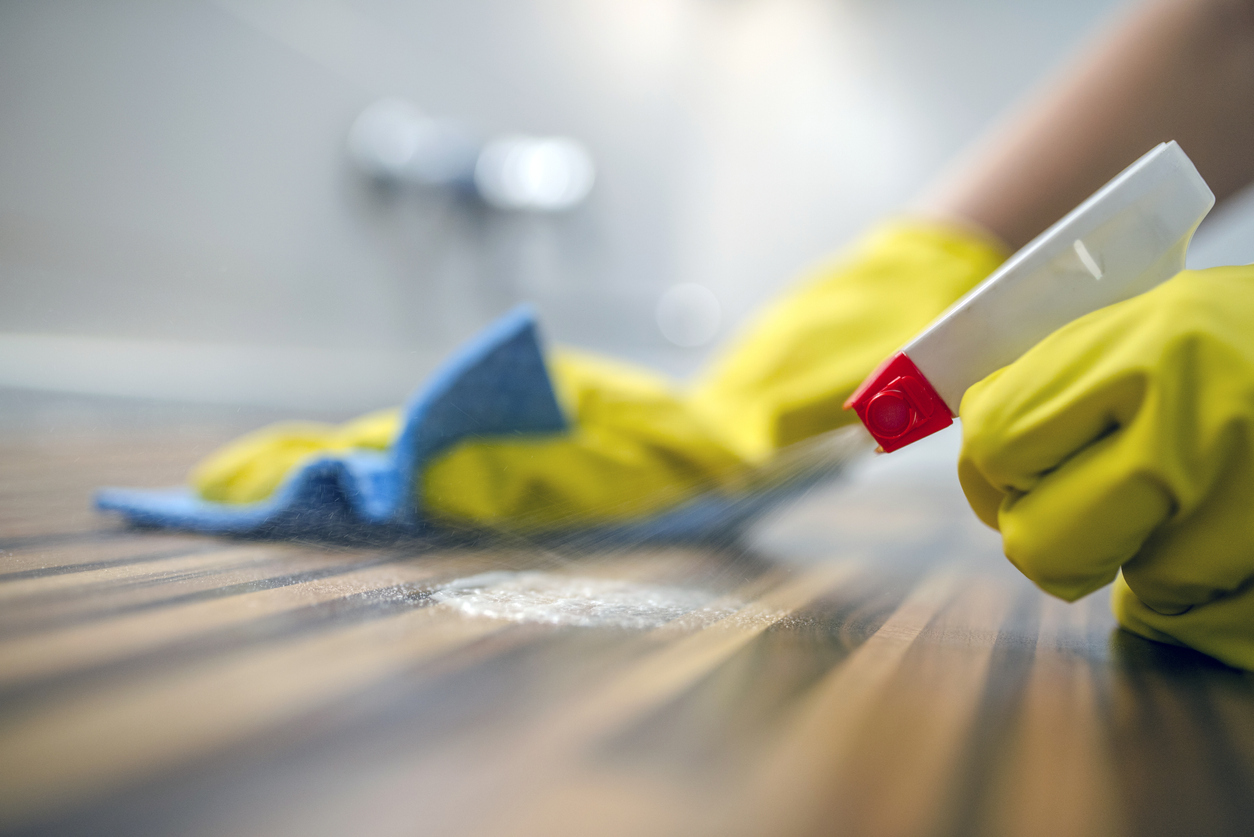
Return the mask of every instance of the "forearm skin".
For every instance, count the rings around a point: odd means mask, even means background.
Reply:
[[[963,158],[948,177],[917,204],[921,211],[979,225],[1014,249],[1021,247],[1159,141],[1176,140],[1187,152],[1220,201],[1254,180],[1254,0],[1168,0],[1139,7],[1100,36],[1071,66]]]

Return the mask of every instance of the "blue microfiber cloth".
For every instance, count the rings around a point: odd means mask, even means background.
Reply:
[[[467,535],[466,529],[451,530],[424,518],[416,503],[416,480],[432,457],[466,437],[559,433],[569,428],[547,373],[533,311],[524,305],[496,321],[450,358],[410,400],[404,409],[400,432],[391,449],[322,456],[295,468],[271,497],[252,504],[228,504],[204,500],[188,487],[156,490],[105,488],[96,493],[96,507],[101,510],[121,513],[133,525],[252,537],[297,538],[304,540],[412,536]],[[586,526],[563,533],[630,542],[725,541],[738,535],[746,525],[773,506],[805,489],[834,470],[813,469],[764,491],[737,496],[709,494],[681,504],[670,511],[625,524]]]

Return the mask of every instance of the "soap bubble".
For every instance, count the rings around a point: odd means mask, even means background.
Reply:
[[[655,316],[658,327],[665,338],[676,345],[687,348],[693,348],[705,345],[712,341],[719,331],[722,316],[721,307],[716,296],[707,288],[695,283],[680,283],[666,290],[658,300]]]

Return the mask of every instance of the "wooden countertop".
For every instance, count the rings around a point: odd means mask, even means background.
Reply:
[[[212,446],[256,422],[256,414],[7,393],[0,394],[0,826],[5,834],[246,835],[570,834],[575,835],[1074,835],[1243,834],[1254,830],[1254,690],[1249,676],[1187,651],[1149,643],[1116,630],[1103,592],[1070,606],[1046,597],[1013,572],[950,484],[852,478],[812,494],[736,548],[573,549],[510,543],[451,549],[412,543],[371,548],[233,540],[127,529],[89,507],[96,485],[169,485]],[[590,603],[553,601],[586,593]]]

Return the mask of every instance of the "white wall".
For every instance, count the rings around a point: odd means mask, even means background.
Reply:
[[[0,3],[0,384],[351,409],[398,400],[445,350],[521,299],[537,302],[551,335],[687,372],[708,352],[669,347],[653,325],[653,308],[661,290],[681,280],[704,283],[721,299],[729,326],[801,269],[907,199],[952,155],[1110,16],[1117,3],[1058,0],[1026,3],[841,0],[272,0],[74,2]],[[346,129],[362,107],[385,93],[406,96],[434,114],[456,116],[484,134],[513,130],[577,135],[597,157],[600,178],[587,206],[561,218],[501,216],[458,197],[379,194],[355,175],[342,153]],[[1233,215],[1204,256],[1213,260],[1251,260],[1254,203]]]

